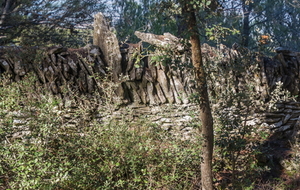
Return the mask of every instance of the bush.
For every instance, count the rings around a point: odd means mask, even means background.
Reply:
[[[36,78],[29,75],[24,80],[7,85],[7,79],[1,78],[0,115],[1,113],[0,148],[1,161],[0,172],[0,187],[7,189],[192,189],[199,180],[200,166],[200,157],[199,142],[174,139],[171,135],[145,119],[141,119],[134,122],[128,122],[124,119],[119,121],[112,119],[106,124],[91,117],[87,117],[90,113],[88,108],[83,108],[82,105],[77,107],[72,106],[72,112],[69,108],[64,107],[60,99],[48,93],[41,87],[35,87],[34,82]],[[98,110],[105,110],[105,105],[99,105],[104,107]]]

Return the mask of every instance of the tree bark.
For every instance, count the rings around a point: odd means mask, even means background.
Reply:
[[[195,11],[185,6],[185,10],[184,13],[186,13],[190,37],[192,53],[192,59],[195,75],[195,79],[197,83],[197,91],[199,94],[199,100],[198,98],[200,109],[200,119],[202,124],[199,129],[202,134],[203,141],[202,144],[202,150],[201,173],[201,178],[202,190],[212,190],[213,188],[212,162],[213,148],[214,135],[213,134],[213,120],[210,105],[206,77],[206,73],[204,69],[200,41],[197,26],[197,22],[196,18]]]
[[[253,7],[252,3],[249,3],[249,5],[246,5],[246,1],[244,0],[242,1],[243,17],[243,29],[242,40],[242,44],[244,47],[248,47],[249,46],[250,30],[251,26],[250,28],[250,14],[252,11]]]
[[[8,14],[10,14],[10,12],[14,9],[13,5],[17,3],[16,2],[12,0],[6,0],[2,3],[1,12],[0,21],[0,25],[2,25],[7,17]]]

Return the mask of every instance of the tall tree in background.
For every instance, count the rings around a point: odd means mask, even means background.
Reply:
[[[249,0],[243,0],[241,1],[242,5],[243,18],[242,31],[242,45],[246,47],[250,46],[249,45],[250,31],[251,26],[250,25],[250,15],[253,9],[253,3],[248,1]]]
[[[232,43],[224,43],[230,46],[233,42],[237,42],[253,50],[257,50],[259,45],[258,41],[261,35],[268,35],[271,39],[268,50],[270,52],[275,47],[281,46],[299,51],[300,47],[298,40],[299,38],[300,22],[296,21],[300,19],[300,7],[298,1],[290,0],[275,0],[277,1],[269,0],[224,0],[222,3],[224,9],[221,20],[223,26],[236,29],[240,31],[241,35],[238,39],[237,36],[228,36],[227,41]]]
[[[267,0],[261,0],[261,2],[258,6],[256,15],[254,23],[257,25],[253,28],[253,32],[259,32],[268,34],[271,38],[273,42],[274,46],[280,46],[288,48],[299,51],[300,47],[299,42],[300,34],[299,32],[300,28],[300,24],[299,20],[300,16],[300,7],[297,7],[297,1],[291,0],[279,0],[275,1]]]
[[[119,40],[124,41],[124,40],[135,41],[137,40],[133,34],[136,31],[151,32],[149,33],[161,34],[165,32],[169,32],[175,34],[177,28],[174,16],[179,14],[174,8],[175,1],[163,0],[139,0],[141,1],[133,0],[112,0],[112,6],[108,7],[107,14],[111,19],[116,30]]]
[[[29,0],[2,0],[0,3],[0,45],[3,45],[11,43],[15,43],[21,40],[26,45],[41,45],[44,43],[50,43],[54,44],[69,45],[65,42],[69,39],[62,38],[63,34],[68,30],[67,34],[69,37],[76,34],[73,30],[77,27],[85,27],[93,22],[93,14],[104,9],[105,7],[104,0]]]
[[[121,41],[126,40],[133,40],[129,37],[133,35],[136,30],[141,30],[145,31],[146,26],[147,16],[148,13],[145,7],[148,6],[133,0],[114,0],[112,3],[113,6],[110,7],[110,10],[108,14],[112,21],[117,33],[118,37]]]
[[[178,6],[177,1],[165,0],[80,0],[0,0],[0,45],[22,42],[23,44],[34,45],[46,43],[59,44],[66,46],[75,45],[83,36],[76,35],[76,28],[90,25],[93,21],[93,14],[97,12],[102,12],[112,20],[112,24],[116,29],[117,35],[121,41],[135,36],[132,34],[137,30],[159,34],[166,32],[182,37],[185,28],[187,27],[180,14]],[[204,21],[198,28],[202,35],[207,28],[213,27],[217,25],[240,31],[241,35],[231,35],[230,32],[219,38],[217,43],[223,43],[230,47],[235,41],[253,50],[258,49],[258,40],[260,35],[269,35],[273,42],[268,45],[271,49],[276,46],[282,46],[296,50],[300,49],[298,41],[299,37],[300,23],[298,21],[300,17],[300,7],[298,1],[292,0],[223,0],[221,1],[214,1],[222,4],[223,10],[220,14],[220,17],[211,17],[207,23],[203,18],[206,13],[201,8],[201,13],[196,16]],[[210,41],[211,38],[200,35],[202,42],[208,42],[212,45],[217,42]],[[215,36],[220,31],[216,30],[211,30]],[[81,41],[78,46],[84,45]]]

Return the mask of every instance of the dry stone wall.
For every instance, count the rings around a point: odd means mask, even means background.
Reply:
[[[122,67],[123,76],[129,76],[120,82],[122,89],[121,108],[112,110],[111,114],[103,115],[99,114],[96,116],[97,120],[103,122],[113,117],[117,119],[129,118],[133,121],[142,116],[146,116],[156,124],[168,131],[176,131],[176,135],[182,136],[182,138],[188,138],[196,131],[194,124],[198,122],[197,116],[197,106],[193,103],[189,97],[194,93],[192,71],[190,68],[172,71],[172,67],[157,63],[143,67],[135,67],[133,61],[130,57],[133,53],[135,47],[129,45],[125,49],[123,44],[121,48],[123,63],[127,61]],[[100,48],[98,46],[90,45],[80,49],[69,49],[58,47],[48,48],[43,50],[43,57],[38,59],[40,61],[38,65],[34,62],[37,58],[33,59],[29,59],[26,51],[16,47],[3,49],[0,61],[1,70],[2,74],[9,73],[14,81],[21,80],[27,73],[31,72],[35,73],[38,79],[37,83],[46,87],[55,94],[59,95],[63,98],[67,98],[62,93],[62,86],[68,83],[69,90],[81,94],[87,94],[102,90],[95,78],[90,76],[98,75],[104,77],[108,75],[108,66],[103,60]],[[250,76],[257,76],[252,79],[257,83],[256,91],[262,94],[270,94],[271,90],[275,88],[276,82],[281,81],[286,89],[290,90],[293,94],[297,94],[297,84],[298,78],[290,78],[290,76],[299,76],[299,70],[295,70],[299,67],[298,57],[299,53],[287,52],[277,52],[283,59],[278,60],[278,54],[273,58],[260,58],[257,65],[260,69],[255,70],[258,72]],[[292,102],[276,103],[277,110],[268,113],[262,112],[255,113],[247,122],[248,125],[260,125],[273,132],[281,133],[283,137],[297,136],[298,134],[300,111],[300,103],[296,101]],[[230,62],[239,56],[239,52],[228,48],[221,53],[231,55],[224,60]],[[208,59],[216,55],[218,49],[203,45],[203,51]],[[17,126],[26,124],[21,122],[23,117],[20,120],[17,116],[14,122]],[[148,59],[143,59],[139,65],[145,65]],[[25,56],[25,59],[14,57],[17,53],[20,56]],[[183,98],[179,98],[180,90],[186,94],[181,94]],[[28,51],[37,53],[36,49]],[[130,112],[123,111],[130,108]],[[242,90],[243,85],[239,86]],[[151,75],[145,71],[151,72]],[[287,72],[291,73],[289,76]]]
[[[283,87],[292,93],[292,95],[299,95],[300,89],[299,77],[300,75],[299,65],[300,61],[300,52],[294,52],[281,48],[277,48],[276,51],[276,55],[272,58],[270,58],[264,57],[262,61],[263,65],[262,66],[264,74],[267,79],[268,83],[268,86],[271,90],[275,88],[277,82],[281,81],[283,83]]]
[[[268,113],[263,113],[260,120],[265,122],[264,125],[270,129],[272,133],[274,133],[281,134],[283,138],[287,138],[291,139],[292,138],[299,139],[300,129],[299,131],[300,123],[300,102],[280,102],[282,103],[278,103],[274,106],[278,109],[275,111]]]
[[[112,80],[117,86],[113,94],[119,101],[119,107],[130,107],[138,115],[146,115],[153,116],[153,122],[158,123],[167,129],[176,124],[192,122],[191,115],[186,113],[197,113],[191,97],[195,94],[195,84],[189,56],[189,50],[180,44],[181,40],[170,34],[158,35],[135,32],[139,38],[158,47],[161,54],[151,55],[145,55],[141,52],[143,43],[135,44],[123,44],[116,46],[117,41],[100,13],[95,19],[94,45],[90,45],[77,49],[69,49],[62,47],[41,48],[7,47],[1,47],[0,54],[0,74],[10,74],[11,79],[15,81],[20,80],[30,72],[37,76],[36,84],[47,88],[54,94],[66,99],[65,88],[73,93],[89,95],[96,91],[101,94],[105,90],[98,79]],[[237,84],[232,90],[236,92],[243,91],[246,84],[253,84],[259,102],[267,102],[272,92],[276,87],[276,82],[282,82],[283,88],[288,90],[293,95],[299,95],[300,53],[278,48],[273,58],[265,57],[241,47],[234,45],[231,49],[221,45],[217,49],[203,44],[202,51],[207,65],[213,62],[217,65],[215,70],[207,70],[211,72],[223,72],[226,68],[231,77],[220,79],[218,83],[211,84],[210,92],[219,93],[232,79]],[[265,123],[271,130],[281,132],[294,134],[299,122],[300,106],[298,102],[279,103],[280,110],[270,113],[262,113],[258,112],[256,120],[248,120],[249,124],[261,125]],[[163,110],[165,105],[172,105],[170,118],[155,110]],[[245,69],[244,74],[239,74],[228,65],[236,64]],[[121,109],[116,109],[111,115],[121,115]],[[109,116],[98,116],[99,120]],[[165,55],[170,55],[170,51],[172,55],[166,59]],[[186,130],[185,126],[178,129]],[[176,65],[179,59],[181,64]]]

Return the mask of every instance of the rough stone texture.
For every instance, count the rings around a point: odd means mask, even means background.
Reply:
[[[132,123],[138,121],[139,119],[143,119],[151,121],[153,126],[161,128],[175,136],[183,140],[190,140],[194,138],[198,130],[199,120],[197,116],[198,114],[198,109],[197,105],[191,104],[184,104],[180,105],[170,104],[165,104],[163,105],[154,105],[150,106],[142,105],[132,105],[122,108],[118,110],[114,110],[112,114],[108,114],[104,115],[100,113],[96,117],[99,122],[104,123],[110,119],[125,120],[129,121]]]
[[[121,53],[119,47],[119,43],[116,36],[111,30],[102,13],[99,13],[95,15],[94,20],[94,26],[93,43],[94,45],[99,46],[102,51],[104,56],[104,60],[103,61],[108,64],[111,68],[113,72],[113,75],[114,81],[118,81],[119,76],[122,72],[121,63],[121,58],[122,60]]]
[[[276,110],[273,112],[261,114],[260,119],[260,120],[264,122],[260,125],[268,126],[272,133],[280,133],[282,138],[288,138],[290,139],[298,137],[299,131],[300,114],[299,110],[300,106],[300,102],[296,102],[292,101],[290,102],[281,102],[276,104],[275,107],[279,108],[281,109]],[[256,124],[260,124],[257,121]]]
[[[101,108],[105,110],[99,110],[93,114],[78,111],[79,108],[71,105],[65,107],[63,111],[56,109],[52,110],[51,114],[57,115],[59,112],[60,118],[60,123],[59,128],[64,129],[73,130],[77,133],[82,126],[93,125],[95,121],[103,125],[108,124],[113,121],[116,122],[130,122],[132,126],[141,124],[139,122],[148,121],[149,127],[159,128],[166,132],[170,133],[174,137],[184,140],[193,140],[197,134],[199,123],[197,105],[191,104],[176,105],[172,104],[165,104],[163,105],[150,106],[142,105],[131,105],[123,108],[115,109],[114,106]],[[31,115],[31,112],[27,113],[19,112],[21,111],[9,113],[6,117],[12,117],[12,126],[11,133],[6,137],[12,140],[15,139],[27,139],[25,137],[31,133],[29,126],[37,115]],[[3,118],[0,118],[0,125],[3,121]],[[39,111],[34,109],[34,113]]]
[[[94,76],[96,74],[105,77],[109,77],[108,73],[108,69],[103,52],[98,46],[90,45],[86,47],[78,49],[68,49],[60,47],[55,47],[39,50],[35,49],[9,48],[2,50],[0,60],[0,68],[1,72],[9,73],[15,81],[22,79],[28,72],[33,71],[38,77],[40,83],[46,86],[55,94],[60,94],[62,85],[68,84],[73,91],[86,94],[91,93],[95,90],[102,90],[97,85]],[[127,46],[121,46],[122,56],[122,67],[117,67],[116,72],[113,70],[114,76],[118,76],[121,72],[125,78],[118,78],[120,84],[116,93],[120,98],[124,104],[133,104],[158,105],[167,103],[186,104],[190,102],[189,96],[195,92],[195,89],[192,69],[187,65],[182,65],[178,68],[174,63],[166,64],[158,60],[153,61],[151,57],[144,57],[140,59],[134,56],[140,52],[140,44],[127,44]],[[257,57],[256,62],[252,59],[248,66],[242,65],[248,68],[242,76],[235,75],[235,71],[228,71],[228,77],[225,77],[210,85],[210,89],[213,93],[217,94],[223,91],[224,86],[232,80],[236,83],[236,87],[232,89],[235,93],[244,89],[245,85],[250,84],[254,84],[255,91],[259,99],[267,99],[271,92],[275,87],[277,82],[281,81],[284,88],[289,90],[294,96],[299,94],[298,86],[299,64],[297,57],[298,53],[294,52],[289,54],[280,53],[280,62],[278,56],[272,58]],[[206,62],[213,61],[215,56],[224,55],[217,69],[210,72],[223,72],[222,67],[227,70],[226,66],[245,58],[239,51],[224,47],[220,48],[214,48],[204,44],[202,48]]]

